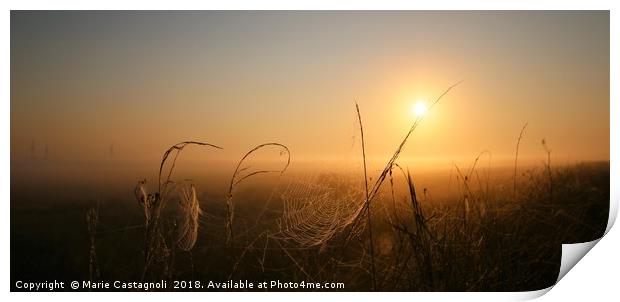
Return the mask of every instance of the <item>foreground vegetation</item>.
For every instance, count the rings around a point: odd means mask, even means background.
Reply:
[[[480,153],[469,167],[455,166],[450,182],[454,193],[444,200],[434,199],[430,189],[417,187],[415,173],[397,162],[401,151],[421,120],[417,119],[377,176],[367,171],[362,115],[357,107],[363,168],[359,173],[316,172],[258,185],[250,182],[267,174],[278,176],[286,174],[292,157],[287,146],[277,143],[262,144],[250,150],[237,164],[225,193],[201,192],[200,185],[174,175],[176,160],[185,148],[221,148],[205,142],[188,141],[174,145],[164,153],[156,182],[140,181],[134,191],[135,201],[97,203],[85,210],[83,204],[73,204],[74,211],[56,208],[44,213],[21,211],[12,202],[11,255],[11,279],[55,279],[152,281],[167,280],[197,280],[225,282],[229,280],[316,282],[342,282],[349,291],[513,291],[541,289],[554,284],[559,270],[562,244],[594,240],[603,235],[607,221],[609,201],[609,162],[585,163],[559,167],[551,164],[552,156],[544,139],[542,145],[548,158],[544,164],[517,174],[518,147],[525,125],[517,142],[514,175],[500,179],[491,179],[491,169],[479,163],[489,154]],[[257,169],[248,163],[258,150],[279,152],[280,162],[275,168]],[[67,232],[50,234],[46,227]],[[53,217],[63,216],[57,221],[48,221]],[[77,225],[69,223],[78,216]]]

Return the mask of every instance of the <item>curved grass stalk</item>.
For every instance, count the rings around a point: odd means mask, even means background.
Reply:
[[[233,192],[236,186],[245,180],[256,175],[268,173],[284,173],[287,169],[290,163],[290,151],[287,146],[279,143],[265,143],[255,147],[244,155],[238,163],[231,178],[228,191],[228,195],[226,204],[227,208],[226,235],[227,234],[226,244],[229,245],[232,241],[233,236],[232,227],[234,219],[234,211]],[[285,166],[281,169],[277,170],[261,170],[252,172],[244,175],[243,172],[247,171],[249,167],[241,167],[244,162],[255,152],[266,147],[274,147],[281,148],[280,155],[286,154],[287,158]]]
[[[194,141],[185,141],[172,146],[164,152],[160,165],[158,175],[158,185],[157,192],[153,194],[147,193],[144,187],[146,180],[140,181],[134,191],[136,197],[143,208],[145,217],[145,262],[141,278],[143,280],[155,258],[161,258],[166,267],[170,252],[169,245],[162,233],[160,222],[161,211],[166,203],[169,190],[169,184],[174,183],[170,180],[178,157],[181,152],[186,146],[191,145],[210,147],[218,149],[223,149],[220,147],[209,143]],[[164,167],[172,153],[174,153],[171,164],[164,181],[162,181],[162,175],[164,171]]]

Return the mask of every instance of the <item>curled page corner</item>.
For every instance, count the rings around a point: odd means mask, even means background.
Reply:
[[[592,241],[572,244],[562,244],[562,255],[560,269],[557,280],[556,280],[555,284],[544,289],[526,292],[524,292],[514,297],[518,300],[530,300],[538,298],[544,295],[548,292],[582,259],[610,230],[614,224],[617,216],[618,208],[618,202],[612,201],[618,199],[614,198],[610,198],[610,204],[609,213],[607,226],[605,232],[601,238]]]
[[[562,244],[562,255],[560,269],[557,280],[556,280],[555,284],[543,289],[526,292],[514,298],[518,300],[530,300],[538,298],[546,294],[590,251],[601,239],[601,238],[588,242],[569,244]],[[610,222],[612,213],[610,211]]]
[[[577,243],[571,244],[562,244],[562,254],[560,270],[556,283],[560,281],[593,247],[600,241],[602,237],[601,238],[588,242]]]
[[[618,202],[614,202],[615,198],[610,198],[610,204],[609,213],[607,226],[605,232],[601,238],[592,241],[572,244],[562,244],[562,254],[560,270],[556,282],[556,284],[598,243],[609,231],[615,222],[618,209]]]
[[[518,295],[514,296],[516,302],[517,301],[524,301],[536,299],[544,295],[550,291],[553,287],[554,285],[548,287],[543,289],[525,292],[520,292]]]
[[[614,197],[615,193],[612,197],[610,204],[608,220],[607,226],[605,232],[603,236],[607,234],[614,224],[617,216],[619,199]],[[617,200],[614,203],[613,200]],[[613,191],[612,189],[612,193],[613,195]]]

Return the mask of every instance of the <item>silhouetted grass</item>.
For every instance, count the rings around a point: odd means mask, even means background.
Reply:
[[[601,237],[606,226],[609,201],[609,163],[586,163],[567,166],[551,166],[552,154],[547,142],[542,140],[547,161],[519,175],[517,171],[519,148],[527,124],[523,126],[517,140],[514,169],[491,177],[491,156],[489,151],[479,152],[468,167],[454,165],[457,188],[441,200],[434,200],[430,195],[448,187],[419,188],[415,167],[407,167],[398,159],[410,137],[423,119],[417,117],[376,178],[369,174],[360,105],[355,105],[361,140],[361,171],[354,170],[343,173],[310,171],[309,176],[292,175],[288,178],[281,177],[275,186],[263,178],[253,176],[269,173],[283,175],[291,163],[289,147],[279,143],[261,144],[247,152],[237,163],[224,192],[215,192],[190,181],[178,182],[173,179],[176,160],[186,146],[222,149],[213,144],[191,141],[176,144],[165,151],[159,166],[156,191],[149,193],[145,179],[133,190],[141,211],[129,207],[126,201],[98,205],[89,209],[73,204],[74,211],[63,211],[64,223],[56,223],[63,234],[63,243],[77,248],[58,250],[54,230],[37,228],[31,217],[52,220],[52,212],[12,209],[11,248],[12,259],[11,278],[31,279],[56,277],[96,280],[211,280],[221,282],[239,278],[257,282],[276,280],[299,282],[344,282],[347,291],[503,291],[534,290],[552,285],[557,277],[562,243],[589,241]],[[284,156],[280,167],[254,168],[248,164],[258,150],[273,150]],[[84,225],[84,210],[87,214],[86,228],[75,228],[70,221]],[[431,108],[437,104],[457,83],[448,89],[432,103]],[[485,157],[490,162],[485,172],[480,166]],[[389,176],[389,187],[382,185]]]

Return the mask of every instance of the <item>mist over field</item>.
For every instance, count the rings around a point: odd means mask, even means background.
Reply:
[[[187,280],[192,288],[157,288],[153,290],[224,290],[204,286],[210,282],[302,282],[343,285],[303,290],[386,291],[514,291],[543,289],[556,283],[563,243],[597,240],[604,232],[609,211],[609,122],[609,11],[487,11],[483,12],[385,11],[300,12],[282,11],[99,11],[11,11],[11,290],[23,290],[14,281],[80,280],[95,285],[116,280],[146,284]],[[302,290],[278,287],[264,290]]]

